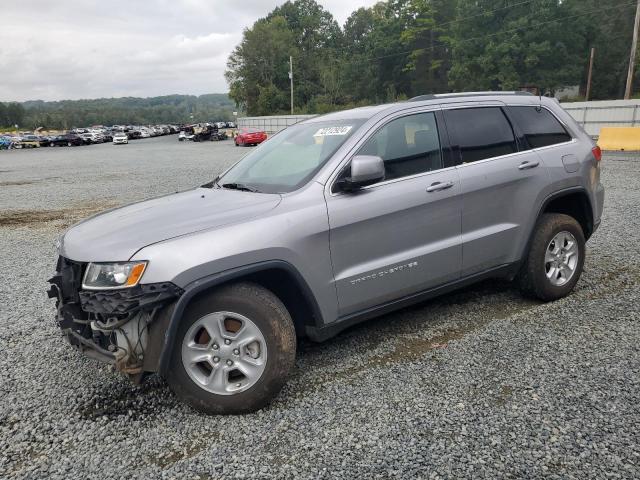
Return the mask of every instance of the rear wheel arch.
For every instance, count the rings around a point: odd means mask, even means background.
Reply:
[[[593,232],[594,227],[593,212],[590,200],[585,190],[581,188],[577,188],[557,193],[547,198],[543,204],[538,216],[539,219],[544,213],[558,213],[567,215],[575,219],[580,225],[584,234],[585,240],[588,240]]]
[[[181,320],[188,311],[189,307],[200,298],[209,295],[214,291],[228,285],[238,283],[253,283],[263,287],[272,292],[285,306],[292,317],[297,335],[302,337],[306,326],[321,326],[323,321],[319,307],[313,293],[307,283],[294,266],[285,261],[275,260],[246,266],[215,274],[193,282],[190,287],[185,287],[185,292],[173,306],[166,322],[166,328],[158,361],[158,371],[162,376],[166,373],[172,350],[175,344],[175,336]]]
[[[573,187],[550,195],[543,201],[529,233],[525,247],[508,278],[513,279],[521,269],[522,265],[529,253],[533,239],[536,233],[536,228],[543,215],[551,213],[558,213],[567,215],[575,219],[582,229],[584,236],[586,242],[592,234],[594,228],[592,208],[587,193],[583,187]]]

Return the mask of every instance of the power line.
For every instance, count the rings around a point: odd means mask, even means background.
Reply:
[[[500,11],[513,8],[519,6],[532,3],[538,0],[528,0],[508,5],[493,10],[489,10],[473,15],[466,17],[445,22],[438,25],[435,27],[440,27],[451,24],[464,22],[464,21]]]

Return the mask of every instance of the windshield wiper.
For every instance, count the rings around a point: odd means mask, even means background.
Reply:
[[[221,185],[222,188],[232,189],[244,191],[253,192],[255,193],[260,191],[252,187],[244,184],[238,183],[226,183]]]

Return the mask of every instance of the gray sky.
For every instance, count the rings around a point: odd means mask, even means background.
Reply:
[[[217,93],[229,91],[223,76],[228,55],[241,39],[243,30],[285,0],[151,0],[147,1],[119,0],[102,1],[90,0],[22,0],[2,3],[0,18],[0,101],[47,100],[132,96],[146,97],[159,95]],[[373,5],[376,0],[318,0],[342,25],[351,12],[360,7]]]

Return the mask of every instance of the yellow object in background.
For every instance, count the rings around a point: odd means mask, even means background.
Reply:
[[[640,151],[640,127],[603,127],[602,126],[597,144],[602,150],[627,151]]]

